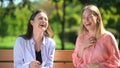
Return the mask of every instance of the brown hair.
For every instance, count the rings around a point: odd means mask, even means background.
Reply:
[[[34,12],[32,14],[28,22],[28,24],[27,31],[25,35],[23,35],[21,36],[25,39],[31,39],[31,38],[33,34],[33,27],[30,23],[30,20],[34,20],[35,16],[39,13],[43,12],[47,15],[46,11],[39,9]],[[46,30],[44,32],[44,36],[53,37],[53,32],[49,24],[48,25],[48,26]]]

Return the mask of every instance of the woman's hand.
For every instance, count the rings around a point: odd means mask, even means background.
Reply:
[[[80,48],[78,52],[78,57],[81,57],[83,53],[83,50],[88,47],[92,45],[96,42],[96,38],[95,37],[91,37],[88,39],[83,41],[83,43]]]
[[[96,38],[94,37],[90,37],[90,38],[84,41],[82,45],[84,48],[88,47],[92,45],[96,42]]]
[[[29,64],[29,68],[40,68],[40,62],[38,61],[33,61]]]

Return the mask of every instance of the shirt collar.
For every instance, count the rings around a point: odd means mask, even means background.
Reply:
[[[46,40],[45,36],[43,36],[42,45],[45,45]],[[31,44],[35,44],[33,37],[30,39]]]
[[[44,35],[43,38],[42,44],[45,45],[46,39]]]

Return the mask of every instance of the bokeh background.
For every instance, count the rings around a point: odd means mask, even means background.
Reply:
[[[98,6],[102,15],[103,22],[106,29],[114,34],[120,49],[120,0],[0,0],[0,49],[13,49],[15,41],[18,36],[26,33],[27,26],[28,20],[30,16],[35,9],[43,9],[47,11],[49,19],[49,22],[54,32],[54,36],[53,39],[55,40],[56,44],[56,50],[73,50],[75,46],[75,41],[77,36],[77,32],[79,28],[81,19],[81,11],[83,7],[84,6],[88,4],[93,4],[97,6]]]

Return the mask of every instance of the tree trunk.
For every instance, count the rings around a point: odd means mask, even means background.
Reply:
[[[61,18],[58,11],[58,6],[57,1],[55,5],[55,6],[58,18],[60,21],[62,28],[62,30],[60,34],[61,44],[62,48],[60,49],[62,50],[66,49],[64,47],[64,36],[65,30],[64,32],[65,26],[65,0],[64,0],[63,7],[63,17]]]
[[[64,32],[65,24],[65,14],[66,16],[65,9],[66,5],[65,4],[65,0],[64,0],[63,5],[63,14],[62,27],[62,31],[61,35],[62,41],[61,39],[62,46],[62,50],[66,49],[63,47],[65,46],[64,43],[64,38],[65,30]]]

